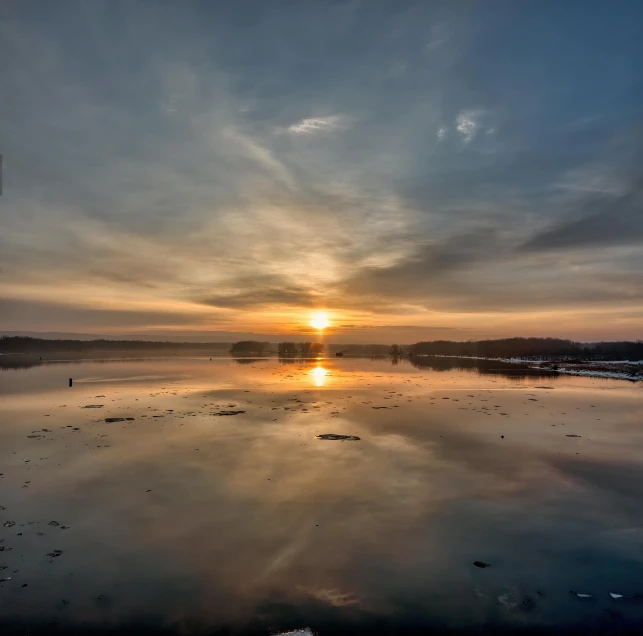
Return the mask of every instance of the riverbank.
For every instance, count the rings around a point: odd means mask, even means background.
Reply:
[[[634,382],[643,381],[643,360],[637,361],[622,361],[562,360],[554,358],[547,359],[513,358],[497,358],[466,356],[415,356],[421,357],[450,358],[476,360],[490,360],[527,366],[530,368],[570,375],[626,380]]]

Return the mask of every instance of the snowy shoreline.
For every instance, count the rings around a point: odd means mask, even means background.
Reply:
[[[635,361],[594,361],[590,360],[577,362],[567,362],[552,358],[547,359],[509,358],[494,358],[470,356],[444,355],[424,355],[419,357],[451,358],[460,359],[494,361],[523,365],[527,365],[532,369],[538,369],[546,371],[578,376],[626,380],[634,382],[643,381],[643,360]]]

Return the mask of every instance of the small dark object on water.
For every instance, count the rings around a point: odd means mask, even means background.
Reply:
[[[51,521],[47,524],[50,526],[58,527],[60,524],[56,521]]]
[[[54,558],[59,556],[63,554],[63,551],[58,549],[56,549],[49,553],[47,553],[47,556]]]
[[[501,438],[504,439],[504,435],[501,435]]]
[[[575,438],[579,438],[582,436],[574,434],[573,434],[569,434],[565,436]]]
[[[132,421],[136,418],[130,417],[118,417],[114,418],[105,418],[105,422],[109,423],[125,421]]]
[[[72,387],[73,381],[73,379],[71,378],[69,378],[69,387]]]
[[[24,588],[28,586],[29,585],[25,583],[20,587]]]
[[[245,411],[241,410],[225,410],[215,413],[212,414],[215,416],[231,416],[245,413]]]
[[[331,434],[323,434],[319,435],[315,435],[315,439],[322,440],[335,440],[346,441],[344,440],[353,441],[360,441],[360,437],[351,435]]]
[[[477,567],[481,568],[485,568],[490,567],[490,564],[487,563],[482,561],[474,561],[473,565],[474,564]]]

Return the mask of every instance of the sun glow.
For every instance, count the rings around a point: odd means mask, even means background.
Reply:
[[[319,313],[314,314],[310,323],[313,328],[319,331],[321,331],[330,326],[330,322],[329,322],[327,314],[322,312],[317,312]]]

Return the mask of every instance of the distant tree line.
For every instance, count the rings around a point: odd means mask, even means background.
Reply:
[[[643,340],[585,343],[555,338],[508,338],[504,339],[459,342],[442,340],[435,341],[419,342],[409,347],[409,356],[459,356],[493,358],[550,358],[596,360],[643,360]]]
[[[27,353],[40,354],[50,352],[86,352],[109,351],[129,351],[142,352],[155,350],[192,351],[201,351],[224,352],[230,347],[229,343],[204,343],[132,340],[118,340],[102,339],[82,341],[76,340],[43,339],[21,336],[2,336],[0,340],[0,353]]]
[[[643,340],[584,343],[554,338],[508,338],[504,339],[457,342],[442,340],[422,342],[411,345],[329,345],[325,348],[321,343],[299,342],[281,342],[277,347],[277,353],[282,357],[316,357],[326,352],[331,356],[340,351],[347,355],[436,356],[459,356],[493,358],[551,358],[589,360],[643,360]],[[72,352],[79,354],[98,352],[185,352],[222,353],[228,350],[234,355],[266,355],[274,352],[274,345],[268,342],[254,341],[243,341],[232,344],[224,343],[162,342],[139,340],[121,340],[101,339],[84,341],[74,340],[41,339],[23,336],[2,336],[0,340],[0,353],[43,355],[47,353]]]
[[[309,342],[279,342],[277,350],[279,357],[317,357],[323,355],[325,349],[323,343]]]
[[[230,353],[233,355],[265,355],[271,352],[271,343],[251,340],[246,341],[241,341],[233,344],[230,349]]]

